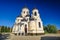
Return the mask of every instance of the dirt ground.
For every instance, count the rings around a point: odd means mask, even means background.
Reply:
[[[60,40],[60,34],[49,34],[41,35],[35,36],[37,35],[29,36],[17,36],[10,33],[6,33],[4,34],[0,34],[0,40]]]

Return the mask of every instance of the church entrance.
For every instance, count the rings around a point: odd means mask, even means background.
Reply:
[[[25,23],[25,35],[27,35],[27,25]]]

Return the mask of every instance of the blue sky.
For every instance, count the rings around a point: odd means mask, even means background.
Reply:
[[[0,25],[2,26],[3,25],[12,27],[14,23],[17,16],[20,15],[22,8],[26,5],[29,9],[31,14],[33,8],[35,8],[35,7],[39,10],[40,16],[42,20],[44,25],[51,24],[56,25],[59,30],[60,28],[60,1],[58,0],[0,0]]]

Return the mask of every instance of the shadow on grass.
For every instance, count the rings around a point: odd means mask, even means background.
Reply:
[[[44,36],[46,37],[41,37],[41,40],[60,40],[60,37],[57,37],[53,36],[55,37],[49,36],[51,37],[47,36]]]
[[[0,40],[4,40],[9,39],[10,34],[0,34]]]

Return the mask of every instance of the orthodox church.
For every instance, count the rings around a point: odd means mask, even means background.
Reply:
[[[43,25],[42,21],[39,14],[40,14],[38,10],[39,9],[34,8],[32,11],[32,14],[30,16],[29,9],[26,7],[25,6],[22,10],[21,15],[16,18],[12,31],[12,33],[19,35],[23,35],[32,34],[44,34]]]

